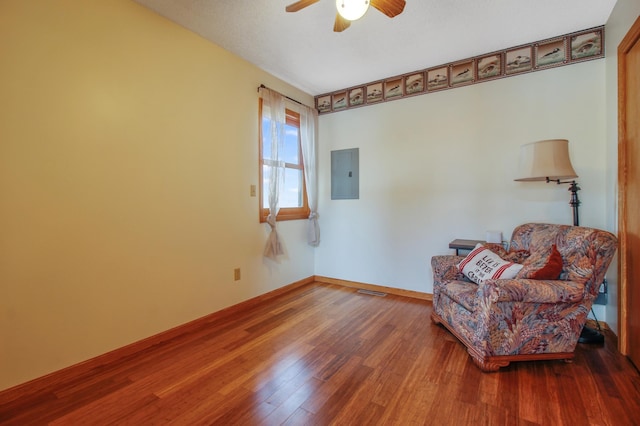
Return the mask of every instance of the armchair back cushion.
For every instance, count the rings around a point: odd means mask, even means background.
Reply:
[[[531,258],[546,259],[551,255],[552,246],[555,245],[562,258],[562,269],[559,279],[565,281],[573,281],[585,285],[585,296],[597,297],[599,287],[602,282],[617,247],[617,238],[608,232],[592,228],[563,225],[535,223],[529,223],[517,227],[513,232],[509,251],[524,250],[529,251],[531,255],[527,262],[533,263],[537,260]]]

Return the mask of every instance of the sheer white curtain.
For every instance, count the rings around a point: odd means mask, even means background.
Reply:
[[[261,88],[262,102],[262,115],[260,125],[262,126],[266,118],[269,124],[269,129],[263,129],[262,138],[263,147],[270,150],[269,160],[265,159],[265,165],[264,176],[268,178],[268,201],[270,213],[267,218],[267,222],[271,229],[264,251],[264,256],[276,261],[277,256],[284,253],[276,227],[276,219],[279,209],[278,200],[279,188],[283,181],[285,163],[280,157],[284,147],[285,127],[286,122],[285,101],[284,97],[278,93],[265,88]]]
[[[307,240],[309,245],[314,246],[318,246],[320,242],[320,230],[318,222],[317,207],[318,194],[317,175],[317,126],[318,114],[317,110],[306,106],[300,106],[300,123],[301,143],[306,187],[308,204],[310,209]]]

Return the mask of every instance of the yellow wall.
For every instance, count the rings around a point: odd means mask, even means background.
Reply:
[[[2,0],[0,8],[0,390],[100,354],[314,274],[312,249],[304,243],[305,220],[281,224],[288,255],[277,265],[261,258],[267,229],[258,222],[258,201],[249,196],[249,186],[257,183],[257,87],[261,82],[312,105],[312,98],[208,42],[129,0]],[[232,271],[241,266],[243,279],[234,283]]]

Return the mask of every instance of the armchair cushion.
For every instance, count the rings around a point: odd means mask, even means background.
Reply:
[[[550,280],[516,279],[511,279],[507,280],[494,280],[485,282],[478,291],[487,299],[494,303],[501,302],[552,303],[550,304],[565,303],[575,303],[582,300],[584,292],[584,284],[572,281]],[[475,305],[475,303],[469,303],[469,305]]]

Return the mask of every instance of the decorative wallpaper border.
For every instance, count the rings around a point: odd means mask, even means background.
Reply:
[[[470,58],[352,87],[321,95],[315,97],[315,104],[320,115],[429,93],[547,69],[604,57],[604,26],[593,28]]]

